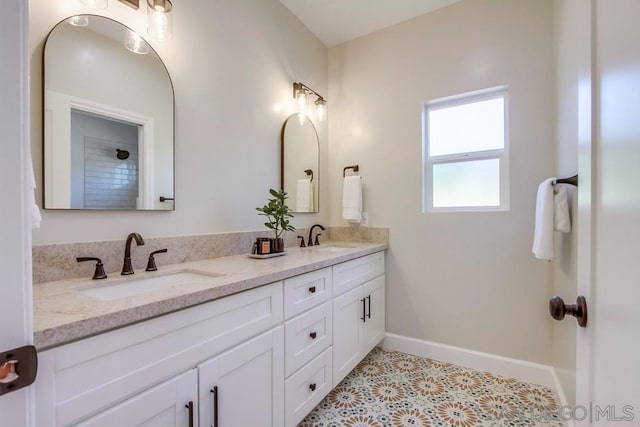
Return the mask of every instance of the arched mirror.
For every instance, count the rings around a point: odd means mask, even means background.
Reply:
[[[307,116],[299,114],[293,114],[285,120],[281,133],[281,186],[288,195],[287,205],[296,213],[319,212],[319,142],[316,130],[312,122]]]
[[[174,92],[168,71],[158,55],[138,34],[114,20],[92,15],[79,15],[60,22],[50,33],[44,45],[44,209],[174,210]]]

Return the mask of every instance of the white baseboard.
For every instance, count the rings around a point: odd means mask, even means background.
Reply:
[[[380,346],[384,348],[428,358],[482,371],[487,371],[499,375],[514,378],[524,382],[542,385],[553,389],[562,400],[564,395],[553,367],[487,353],[407,337],[386,332],[385,337]]]

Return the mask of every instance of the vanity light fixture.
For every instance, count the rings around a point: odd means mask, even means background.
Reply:
[[[171,0],[147,0],[147,30],[150,36],[161,42],[172,38],[172,4]],[[104,9],[108,7],[108,0],[79,0],[87,9]],[[120,2],[136,10],[139,9],[140,0],[117,0]],[[77,25],[70,22],[73,25]]]
[[[298,104],[298,112],[300,116],[301,123],[304,123],[304,115],[305,113],[309,95],[313,94],[318,97],[315,102],[317,118],[319,122],[324,122],[327,116],[326,111],[326,100],[314,90],[303,84],[298,82],[293,82],[293,96]]]
[[[84,27],[88,26],[89,22],[89,20],[88,16],[84,15],[76,15],[78,16],[73,16],[67,19],[67,21],[70,25],[80,27]]]
[[[148,31],[149,35],[159,41],[164,41],[172,38],[172,17],[171,13],[172,9],[172,4],[170,0],[147,0],[147,6]]]
[[[132,30],[128,30],[126,33],[126,39],[124,43],[125,48],[130,51],[136,54],[144,55],[149,53],[149,49],[147,44],[142,38],[139,34]]]

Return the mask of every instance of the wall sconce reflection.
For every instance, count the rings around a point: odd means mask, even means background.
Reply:
[[[129,30],[125,33],[127,34],[126,39],[124,43],[125,48],[130,51],[136,54],[144,55],[149,53],[149,48],[146,42],[142,38],[139,34],[132,30]]]

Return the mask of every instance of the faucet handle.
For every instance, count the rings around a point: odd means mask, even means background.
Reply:
[[[302,248],[306,247],[304,239],[304,237],[300,235],[298,235],[297,238],[300,239],[300,246],[298,247]]]
[[[157,268],[154,256],[159,253],[167,253],[168,250],[165,248],[163,249],[162,249],[151,252],[148,259],[148,263],[145,271],[157,271],[158,268]]]
[[[94,274],[92,278],[93,280],[106,279],[107,277],[104,268],[103,264],[100,258],[94,257],[77,257],[76,260],[77,262],[96,261],[96,264]]]
[[[323,235],[322,234],[322,233],[318,233],[315,238],[314,246],[315,245],[320,245],[319,239],[319,236]]]

